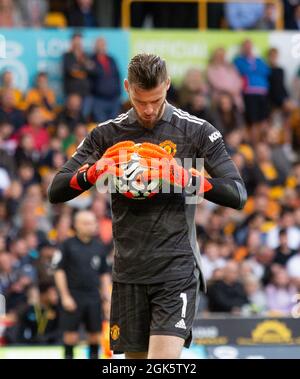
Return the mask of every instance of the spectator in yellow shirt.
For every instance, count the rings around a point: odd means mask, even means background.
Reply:
[[[2,73],[1,77],[1,81],[0,96],[4,93],[6,89],[10,89],[13,96],[14,102],[14,106],[19,109],[23,108],[22,107],[22,96],[23,98],[22,92],[18,89],[14,87],[14,77],[12,72],[8,70],[6,70]]]
[[[25,101],[26,105],[26,109],[33,105],[36,105],[40,107],[43,115],[46,121],[52,121],[55,117],[55,111],[54,113],[56,102],[56,98],[53,90],[49,86],[47,73],[41,71],[37,76],[36,82],[36,86],[28,91]]]

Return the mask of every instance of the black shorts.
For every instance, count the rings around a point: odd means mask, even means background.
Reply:
[[[85,294],[77,295],[72,294],[72,296],[75,301],[77,305],[77,309],[73,312],[69,312],[63,309],[61,315],[61,329],[65,332],[75,332],[79,331],[80,325],[83,324],[87,332],[92,333],[97,333],[101,331],[102,327],[102,314],[100,298],[95,296],[86,296]]]
[[[268,96],[264,95],[250,94],[246,95],[244,95],[245,109],[245,115],[246,121],[250,124],[261,122],[265,120],[269,117],[270,111],[270,106]]]
[[[168,335],[182,337],[185,341],[185,347],[189,347],[192,339],[192,326],[199,301],[199,289],[200,285],[198,272],[196,272],[191,277],[162,283],[147,285],[139,284],[113,283],[110,329],[110,347],[115,353],[130,352],[144,352],[148,351],[149,339],[149,335]]]

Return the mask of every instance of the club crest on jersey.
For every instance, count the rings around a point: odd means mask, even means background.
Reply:
[[[177,148],[176,144],[169,140],[167,140],[163,142],[158,145],[160,146],[166,150],[169,155],[175,156],[176,152],[177,152]]]
[[[118,339],[120,335],[120,328],[119,326],[115,324],[116,325],[114,325],[110,328],[110,332],[112,340],[114,340],[114,341]]]

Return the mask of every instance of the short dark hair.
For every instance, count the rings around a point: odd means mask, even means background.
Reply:
[[[128,80],[130,84],[135,84],[139,87],[143,89],[151,89],[156,87],[163,82],[167,80],[168,76],[165,60],[156,55],[143,53],[144,54],[139,54],[133,57],[130,62],[128,68]]]

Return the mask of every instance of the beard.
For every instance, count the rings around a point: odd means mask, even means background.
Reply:
[[[162,116],[165,106],[165,99],[158,111],[157,116],[150,119],[149,120],[141,118],[138,113],[136,109],[132,103],[132,105],[135,111],[139,122],[144,128],[148,129],[152,129],[156,124]]]

